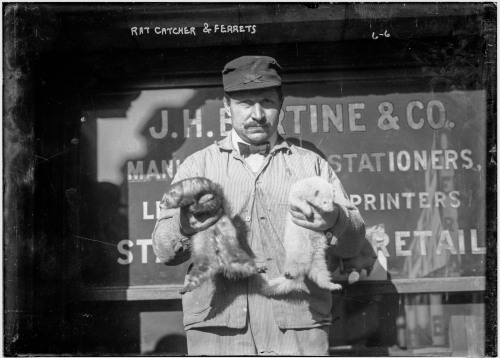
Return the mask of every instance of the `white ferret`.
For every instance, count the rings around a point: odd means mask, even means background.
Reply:
[[[343,286],[331,282],[331,274],[328,269],[325,254],[327,246],[327,240],[324,234],[297,225],[291,220],[292,216],[288,211],[286,219],[284,238],[284,244],[286,255],[286,260],[284,266],[284,275],[269,281],[263,288],[263,293],[268,296],[285,294],[294,291],[308,291],[304,280],[306,276],[322,288],[333,290],[339,290]],[[298,181],[292,185],[289,195],[289,204],[298,207],[309,218],[314,212],[333,212],[335,195],[332,185],[324,179],[316,176]]]

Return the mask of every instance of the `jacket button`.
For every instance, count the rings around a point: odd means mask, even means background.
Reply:
[[[333,236],[334,235],[330,232],[328,232],[325,234],[328,239],[331,239]]]

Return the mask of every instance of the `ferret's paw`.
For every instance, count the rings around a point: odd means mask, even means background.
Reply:
[[[341,290],[342,289],[342,285],[330,282],[328,286],[329,287],[325,287],[328,289],[332,291],[333,291]]]
[[[196,288],[196,285],[191,282],[186,285],[179,291],[177,292],[182,295],[188,292],[190,292]]]
[[[299,275],[299,273],[297,269],[293,268],[289,268],[285,270],[284,275],[287,279],[294,279],[298,277]]]
[[[263,273],[267,272],[268,268],[268,267],[264,265],[264,266],[257,267],[257,273]]]
[[[187,292],[190,292],[184,288],[179,291],[177,292],[182,295],[183,295]]]

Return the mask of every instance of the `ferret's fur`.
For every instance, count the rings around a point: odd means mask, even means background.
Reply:
[[[190,248],[193,265],[187,276],[187,283],[180,292],[182,294],[193,290],[206,280],[220,273],[231,279],[243,278],[264,271],[265,267],[258,269],[250,255],[241,248],[236,228],[227,214],[227,203],[225,202],[222,187],[206,178],[196,177],[180,181],[170,186],[164,198],[167,208],[178,208],[188,206],[188,210],[195,216],[202,214],[214,215],[222,205],[224,212],[217,222],[205,230],[196,233],[191,237]]]
[[[264,285],[263,293],[269,296],[286,294],[293,291],[308,291],[304,280],[306,276],[322,288],[333,290],[339,290],[343,286],[331,282],[331,275],[327,267],[327,262],[325,256],[325,250],[327,246],[327,240],[324,234],[296,225],[292,220],[291,214],[287,213],[284,237],[284,244],[286,255],[286,260],[284,266],[284,276],[273,279]],[[289,194],[289,204],[300,208],[303,213],[312,215],[312,210],[330,212],[334,210],[334,189],[330,183],[319,177],[312,177],[300,180],[293,184]],[[309,204],[313,204],[314,208]]]

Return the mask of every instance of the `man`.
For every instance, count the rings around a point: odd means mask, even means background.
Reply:
[[[289,209],[296,224],[325,234],[331,246],[330,251],[341,257],[354,257],[362,247],[364,238],[364,223],[358,211],[349,201],[336,175],[326,161],[314,153],[291,144],[278,135],[277,130],[283,99],[281,88],[281,68],[274,58],[262,56],[244,56],[229,62],[223,70],[224,100],[225,111],[231,117],[233,129],[228,137],[188,157],[180,167],[174,181],[197,176],[206,177],[222,185],[235,225],[246,233],[246,240],[254,255],[257,265],[268,266],[268,271],[261,275],[268,280],[282,275],[285,256],[283,241],[285,215]],[[194,355],[326,355],[328,351],[328,328],[332,303],[331,292],[320,288],[306,278],[306,283],[310,292],[294,293],[286,297],[268,298],[260,294],[261,282],[257,277],[232,281],[219,274],[215,279],[182,296],[184,321],[188,343],[188,353]],[[220,217],[195,217],[186,210],[169,211],[163,207],[153,234],[153,247],[157,256],[167,265],[175,265],[189,260],[189,241],[191,235],[212,225]],[[320,214],[314,210],[314,217],[307,217],[297,208],[288,208],[287,201],[290,187],[296,180],[312,176],[321,176],[330,182],[338,193],[343,193],[337,201],[333,212]]]

